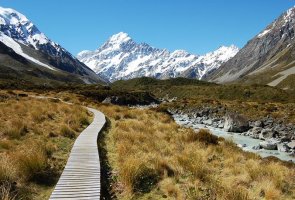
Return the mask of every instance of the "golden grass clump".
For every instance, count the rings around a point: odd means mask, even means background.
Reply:
[[[25,179],[29,181],[39,181],[39,177],[40,179],[42,175],[42,173],[46,173],[46,171],[49,166],[48,160],[45,149],[44,148],[44,144],[40,144],[36,143],[34,144],[30,144],[31,148],[27,149],[22,149],[18,152],[14,154],[14,162],[17,163],[20,175]]]
[[[10,183],[4,183],[6,184],[2,184],[0,187],[0,199],[5,200],[16,200],[17,198],[17,194],[14,192],[12,192],[12,188]]]
[[[13,183],[17,178],[16,168],[15,168],[14,164],[9,157],[10,156],[4,155],[3,154],[0,158],[0,164],[1,162],[0,169],[0,183]]]
[[[12,119],[12,120],[8,122],[3,131],[5,136],[7,136],[11,139],[19,139],[23,136],[28,132],[27,127],[27,125],[22,120],[18,119]]]
[[[75,133],[71,128],[66,125],[64,125],[61,127],[60,134],[63,136],[69,138],[74,138],[76,137]]]

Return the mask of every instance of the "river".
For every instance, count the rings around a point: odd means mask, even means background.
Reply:
[[[191,121],[190,120],[187,115],[173,114],[175,115],[172,115],[176,123],[182,126],[188,127],[197,130],[204,128],[208,129],[212,132],[211,133],[219,137],[223,137],[223,138],[231,140],[235,143],[241,148],[245,151],[257,153],[258,154],[262,157],[274,156],[282,160],[287,161],[291,161],[295,163],[295,157],[291,156],[289,153],[277,151],[278,150],[271,150],[259,149],[255,148],[258,147],[260,142],[264,141],[263,140],[251,138],[251,137],[241,135],[237,133],[231,133],[226,131],[222,129],[212,127],[201,124],[197,124]]]

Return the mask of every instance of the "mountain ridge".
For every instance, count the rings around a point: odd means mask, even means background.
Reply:
[[[136,43],[127,33],[121,32],[112,36],[99,48],[93,51],[85,50],[78,53],[77,58],[91,68],[98,74],[107,77],[112,82],[117,80],[135,78],[144,76],[162,79],[178,77],[185,77],[201,79],[206,72],[218,67],[222,63],[226,61],[238,52],[238,48],[233,45],[229,47],[221,46],[218,50],[202,56],[191,54],[184,50],[176,50],[171,52],[166,49],[161,49],[153,47],[145,43]]]

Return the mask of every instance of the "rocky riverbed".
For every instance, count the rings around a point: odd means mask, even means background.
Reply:
[[[295,127],[291,124],[285,124],[270,117],[266,117],[256,121],[251,121],[236,113],[231,113],[224,116],[217,115],[209,109],[205,108],[200,110],[188,111],[175,110],[171,109],[169,111],[177,123],[181,125],[195,129],[206,128],[210,129],[213,134],[226,138],[230,138],[245,150],[259,153],[262,157],[269,156],[275,156],[283,160],[291,160],[295,162]]]

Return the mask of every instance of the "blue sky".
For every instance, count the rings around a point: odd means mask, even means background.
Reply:
[[[82,50],[87,49],[92,50],[96,49],[108,39],[112,35],[121,31],[128,33],[136,42],[145,42],[155,47],[162,48],[166,48],[171,51],[177,49],[184,49],[192,53],[201,54],[211,51],[222,45],[229,45],[234,44],[241,48],[250,39],[263,29],[283,12],[295,4],[295,0],[41,0],[0,0],[0,6],[14,8],[25,15],[36,24],[38,28],[54,41],[60,44],[75,55]]]

